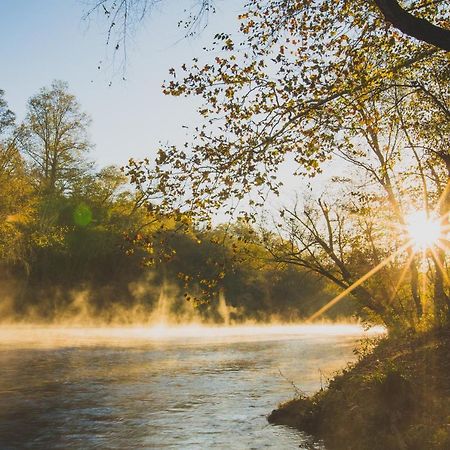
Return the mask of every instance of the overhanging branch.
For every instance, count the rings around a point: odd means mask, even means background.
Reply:
[[[428,43],[446,51],[450,51],[450,30],[438,26],[433,24],[427,20],[413,15],[401,7],[397,0],[373,0],[385,17],[386,21],[390,22],[393,26],[404,33],[421,41]]]

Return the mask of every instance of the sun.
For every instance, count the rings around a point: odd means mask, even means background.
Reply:
[[[406,229],[412,246],[416,251],[425,250],[432,247],[437,244],[443,233],[442,227],[438,217],[431,216],[424,211],[416,211],[407,216],[406,221]]]

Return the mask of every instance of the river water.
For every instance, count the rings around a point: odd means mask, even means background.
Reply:
[[[322,448],[296,430],[267,424],[266,416],[280,402],[293,397],[294,389],[290,381],[303,391],[310,393],[320,388],[321,378],[328,376],[354,358],[352,349],[363,333],[358,326],[321,326],[192,327],[110,328],[50,328],[0,327],[0,449],[138,449],[145,448],[168,449],[301,449]]]

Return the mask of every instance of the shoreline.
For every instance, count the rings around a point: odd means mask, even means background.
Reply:
[[[428,333],[406,338],[387,337],[378,339],[377,345],[372,349],[370,344],[360,349],[357,362],[349,366],[331,380],[328,387],[310,396],[300,396],[282,404],[268,416],[268,423],[293,427],[323,441],[328,450],[449,450],[450,443],[450,330]]]

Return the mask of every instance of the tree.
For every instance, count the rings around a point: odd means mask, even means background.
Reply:
[[[79,104],[74,96],[68,92],[68,84],[61,81],[54,81],[49,88],[42,88],[39,93],[29,100],[27,116],[21,125],[19,133],[21,146],[24,152],[28,157],[34,170],[38,184],[42,192],[50,195],[70,189],[71,184],[87,169],[86,154],[91,146],[87,136],[87,129],[90,123],[89,117],[82,112]]]
[[[331,281],[347,295],[352,295],[360,307],[360,316],[377,321],[381,320],[390,330],[398,330],[404,328],[413,328],[417,318],[408,297],[406,303],[398,302],[397,292],[392,289],[392,281],[399,274],[398,265],[391,260],[384,263],[395,243],[387,248],[382,248],[377,241],[380,230],[372,211],[366,209],[363,213],[355,214],[351,204],[335,204],[331,206],[321,199],[316,202],[309,202],[302,208],[297,205],[293,208],[286,208],[281,211],[282,218],[281,233],[275,234],[267,230],[263,235],[264,242],[275,261],[303,268],[313,272]],[[382,276],[373,276],[370,283],[358,281],[373,267],[379,267],[381,263],[386,266],[379,269]],[[340,295],[336,297],[336,302],[343,297]],[[329,306],[334,306],[334,299]]]
[[[0,260],[9,264],[10,268],[18,265],[27,266],[27,249],[23,229],[26,223],[30,220],[34,209],[31,189],[27,179],[26,167],[17,147],[17,134],[15,128],[15,114],[10,110],[4,97],[4,91],[0,90]]]
[[[5,137],[1,135],[3,135],[14,126],[15,118],[15,114],[9,109],[6,101],[4,98],[4,91],[0,88],[0,137]]]
[[[231,213],[248,194],[257,193],[257,200],[250,200],[250,204],[262,206],[268,190],[278,194],[282,182],[278,177],[279,168],[287,161],[298,164],[292,171],[312,176],[319,172],[323,161],[339,154],[366,172],[378,183],[398,225],[405,227],[405,213],[391,168],[412,149],[416,162],[413,170],[420,174],[411,191],[420,191],[425,200],[422,206],[429,212],[431,204],[438,207],[443,228],[449,227],[450,197],[450,156],[447,145],[448,93],[448,54],[440,50],[450,50],[449,7],[445,1],[417,1],[375,0],[370,2],[359,0],[270,0],[266,2],[250,0],[241,16],[240,34],[235,37],[222,32],[215,35],[214,59],[201,63],[196,59],[181,68],[182,75],[175,69],[169,70],[173,79],[165,83],[165,93],[171,95],[200,96],[204,102],[199,111],[204,121],[193,131],[194,139],[181,149],[170,145],[160,149],[153,166],[144,161],[130,161],[128,172],[141,195],[150,207],[163,212],[176,211],[208,220],[212,211],[224,207]],[[433,256],[435,267],[433,274],[436,304],[442,303],[448,311],[449,293],[445,249],[439,247]],[[411,295],[417,314],[421,315],[422,304],[418,287],[418,263],[411,248],[407,248]],[[388,149],[388,158],[385,153],[387,135],[380,135],[379,126],[387,112],[401,143],[401,151]],[[378,165],[368,164],[355,146],[356,139],[365,139]],[[314,231],[313,223],[307,216],[299,219],[304,228],[308,223],[319,246],[330,257],[330,248],[320,244],[321,233]],[[131,4],[124,0],[115,11],[126,22]],[[440,195],[429,199],[430,176]],[[346,270],[345,277],[349,283],[359,272]],[[327,223],[327,208],[319,207]],[[372,297],[364,301],[375,309]],[[442,166],[447,167],[448,174],[442,178]],[[152,1],[140,1],[138,5],[152,5]],[[331,258],[339,270],[339,258]],[[213,5],[212,0],[201,4]]]
[[[349,115],[341,124],[342,135],[336,148],[336,154],[350,164],[349,178],[338,178],[332,191],[340,193],[325,195],[325,199],[304,208],[288,208],[283,212],[285,233],[274,240],[268,232],[271,253],[276,259],[307,268],[323,275],[358,299],[359,303],[378,314],[387,322],[398,321],[396,326],[421,327],[433,317],[436,325],[446,323],[449,290],[446,255],[448,244],[443,237],[431,248],[417,252],[408,234],[409,213],[420,210],[433,217],[439,212],[447,180],[446,167],[436,155],[445,150],[446,122],[436,103],[430,103],[423,114],[417,106],[425,104],[421,87],[418,92],[416,83],[406,84],[365,102],[357,102],[357,96],[347,104],[352,108],[354,116]],[[441,227],[445,234],[448,230],[446,215],[441,215]],[[375,282],[367,280],[360,286],[357,281],[366,278],[366,273],[370,273]],[[445,97],[445,87],[441,86],[438,92]],[[416,122],[426,120],[420,127]],[[435,287],[430,296],[430,285]],[[395,253],[403,247],[402,254]],[[431,138],[433,143],[425,144]]]
[[[328,107],[334,108],[350,92],[358,90],[363,97],[379,90],[388,89],[391,80],[414,66],[431,64],[439,48],[448,50],[450,31],[448,27],[449,6],[443,1],[409,1],[403,6],[396,0],[376,0],[372,1],[350,0],[329,1],[289,0],[263,2],[251,0],[240,17],[242,35],[235,43],[232,37],[223,32],[216,35],[216,50],[218,54],[214,62],[199,67],[196,59],[190,69],[183,66],[188,74],[183,82],[174,81],[167,84],[166,92],[172,95],[202,95],[206,101],[200,112],[216,125],[227,113],[229,122],[239,122],[235,127],[226,121],[210,137],[208,129],[198,130],[199,140],[193,145],[198,157],[191,160],[193,165],[200,161],[207,161],[212,170],[203,170],[200,184],[210,184],[216,195],[211,195],[211,188],[203,192],[194,182],[189,186],[201,197],[208,197],[209,201],[217,205],[227,197],[227,191],[238,198],[255,184],[266,185],[275,190],[277,186],[269,180],[266,169],[274,171],[286,152],[282,144],[270,158],[265,156],[266,149],[275,147],[295,128],[302,127],[309,131],[302,136],[306,143],[323,130],[314,128],[314,118]],[[155,4],[153,0],[124,1],[116,2],[105,0],[94,4],[88,15],[101,9],[110,21],[109,34],[119,27],[121,39],[125,40],[131,23],[142,20]],[[319,151],[315,142],[310,142],[301,150],[302,156],[297,157],[298,162],[312,172],[316,171],[319,162],[327,156],[327,149]],[[157,162],[180,167],[188,159],[171,155],[178,149],[168,149]],[[191,18],[195,23],[204,13],[214,9],[214,0],[199,0],[197,13]],[[219,192],[216,187],[226,184],[238,179],[237,189]],[[233,170],[238,165],[247,165],[248,176]],[[386,20],[404,32],[406,36],[387,26]],[[200,149],[216,146],[215,151],[207,152]],[[327,130],[329,135],[336,133],[336,128]],[[284,74],[294,74],[284,82]],[[227,153],[232,155],[230,165],[227,161]],[[432,43],[436,48],[431,48],[423,43]],[[259,157],[253,158],[249,153],[258,153]],[[438,55],[437,59],[445,60],[446,56]],[[224,51],[226,57],[220,57],[220,50]],[[214,169],[221,165],[218,175]],[[225,153],[221,161],[218,153]],[[409,39],[415,37],[419,42]]]
[[[154,170],[143,162],[130,161],[130,173],[140,189],[153,201],[163,196],[170,208],[179,207],[181,198],[186,211],[235,203],[256,188],[264,199],[264,187],[278,193],[277,170],[291,154],[297,165],[295,171],[313,175],[320,169],[320,163],[332,155],[342,134],[342,122],[352,117],[352,101],[364,102],[408,83],[412,92],[416,92],[417,77],[422,77],[433,63],[436,72],[445,78],[447,56],[402,36],[393,37],[391,32],[383,28],[381,15],[363,1],[356,9],[354,3],[341,0],[337,6],[322,1],[323,9],[307,2],[270,2],[261,6],[258,2],[250,2],[247,12],[241,16],[241,35],[234,40],[226,34],[216,35],[216,57],[202,65],[195,58],[190,68],[183,64],[181,77],[174,68],[170,71],[174,79],[166,83],[165,92],[170,95],[200,95],[204,102],[199,111],[204,118],[203,124],[193,131],[195,138],[182,149],[171,147],[160,149]]]

